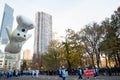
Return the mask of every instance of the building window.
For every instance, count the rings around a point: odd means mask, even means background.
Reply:
[[[5,60],[5,65],[7,65],[7,60]]]

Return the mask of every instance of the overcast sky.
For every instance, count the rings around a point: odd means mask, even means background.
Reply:
[[[2,15],[3,9],[5,7],[3,7],[5,3],[6,3],[14,9],[14,18],[16,18],[16,16],[20,14],[25,16],[28,17],[34,21],[35,19],[35,13],[39,11],[42,11],[47,13],[51,15],[52,15],[52,19],[53,19],[52,23],[53,32],[55,32],[58,39],[60,36],[64,36],[65,34],[65,30],[69,28],[75,30],[75,31],[79,31],[82,28],[87,24],[94,22],[98,22],[99,23],[105,19],[105,17],[110,17],[114,12],[120,5],[120,0],[0,0],[0,26],[1,24]],[[30,47],[27,45],[31,42],[33,42],[33,38],[31,38],[26,43],[25,42],[24,49],[27,48],[32,49],[32,47]],[[14,19],[14,27],[16,27],[16,19]],[[33,32],[33,30],[29,32],[32,34]]]

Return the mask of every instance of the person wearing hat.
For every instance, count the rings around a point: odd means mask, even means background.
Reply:
[[[79,76],[78,79],[82,79],[82,75],[83,75],[81,67],[79,65],[77,72]]]

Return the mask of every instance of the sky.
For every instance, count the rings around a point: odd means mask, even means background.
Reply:
[[[5,3],[12,7],[14,10],[14,23],[13,27],[15,28],[17,25],[16,20],[16,16],[19,15],[23,15],[35,21],[35,13],[39,11],[40,12],[42,11],[51,15],[52,15],[52,29],[54,34],[57,39],[59,39],[62,37],[60,36],[65,36],[65,30],[69,28],[70,29],[72,29],[76,31],[80,31],[81,28],[84,28],[84,26],[90,23],[95,22],[99,23],[103,21],[106,17],[110,17],[114,12],[120,5],[120,0],[73,0],[75,1],[71,0],[0,0],[0,26],[1,24],[3,8],[5,7],[3,7]],[[24,44],[23,49],[31,49],[32,52],[33,50],[33,37],[34,29],[28,32],[33,36]],[[29,44],[30,43],[32,44]]]

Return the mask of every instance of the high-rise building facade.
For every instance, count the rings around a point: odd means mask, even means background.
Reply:
[[[35,33],[34,38],[35,36],[34,43],[34,53],[38,55],[39,55],[47,51],[48,49],[48,45],[49,43],[52,39],[52,16],[46,13],[42,12],[37,12],[36,15],[35,19],[36,21]]]
[[[7,44],[8,42],[8,37],[6,29],[6,27],[10,27],[9,28],[12,32],[13,21],[14,17],[13,16],[13,10],[14,12],[13,7],[12,9],[9,5],[5,4],[3,15],[2,21],[0,29],[0,43],[3,44]]]
[[[26,49],[23,54],[23,60],[32,60],[31,53],[29,49]]]

